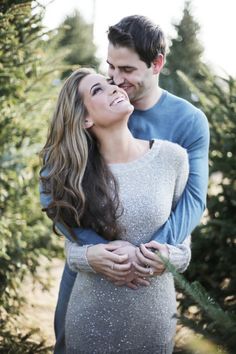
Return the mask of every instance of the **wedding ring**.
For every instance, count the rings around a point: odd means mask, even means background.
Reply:
[[[154,273],[153,269],[151,267],[149,270],[150,275],[153,275]]]

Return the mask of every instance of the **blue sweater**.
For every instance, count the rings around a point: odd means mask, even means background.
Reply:
[[[208,182],[208,161],[209,139],[209,129],[207,120],[204,114],[190,103],[167,92],[163,91],[161,98],[153,107],[145,111],[135,110],[129,120],[129,128],[134,136],[137,138],[148,140],[153,139],[159,139],[168,140],[177,143],[186,149],[188,153],[190,172],[186,188],[179,201],[176,207],[171,213],[166,223],[151,238],[161,243],[166,243],[174,245],[182,242],[193,230],[199,223],[205,207]],[[74,230],[78,243],[82,245],[87,244],[107,243],[108,241],[91,229],[87,229],[75,228]],[[48,206],[51,201],[51,196],[43,192],[42,186],[40,186],[40,197],[41,203],[44,207]],[[57,227],[67,238],[72,239],[68,231],[61,224],[57,224]]]

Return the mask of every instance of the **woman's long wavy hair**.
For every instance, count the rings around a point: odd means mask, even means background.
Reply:
[[[53,221],[53,228],[56,233],[56,225],[58,222],[64,224],[70,232],[73,238],[73,227],[91,228],[109,240],[117,239],[118,236],[122,231],[117,221],[122,212],[122,208],[119,202],[117,182],[106,164],[99,150],[99,144],[97,140],[84,126],[84,122],[87,112],[86,108],[83,102],[83,98],[79,92],[79,86],[82,79],[88,75],[95,72],[91,69],[87,69],[83,68],[76,71],[66,80],[59,95],[56,107],[49,130],[47,141],[41,153],[43,161],[43,166],[40,173],[40,177],[44,192],[52,197],[52,200],[48,207],[43,209]]]

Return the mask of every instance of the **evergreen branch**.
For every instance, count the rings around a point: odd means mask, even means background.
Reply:
[[[236,320],[235,316],[224,311],[216,302],[206,291],[199,282],[193,282],[192,284],[187,281],[181,274],[177,272],[176,268],[165,258],[158,252],[156,252],[163,262],[168,270],[172,273],[178,286],[197,303],[214,322],[218,325],[222,332],[231,332],[236,334]]]

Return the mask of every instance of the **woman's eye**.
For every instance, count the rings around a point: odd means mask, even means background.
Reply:
[[[96,95],[98,92],[102,90],[102,88],[101,87],[97,87],[95,88],[94,88],[92,92],[92,96]]]

